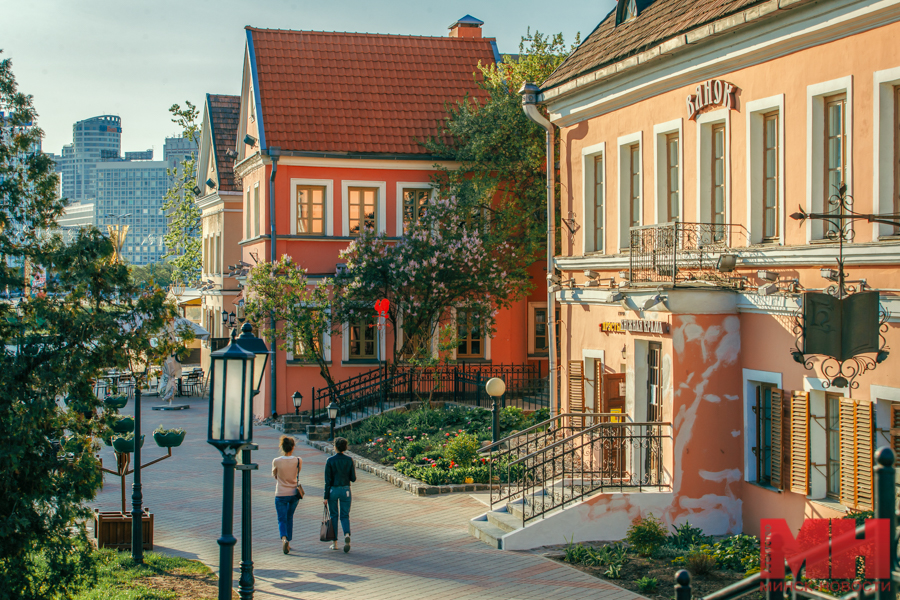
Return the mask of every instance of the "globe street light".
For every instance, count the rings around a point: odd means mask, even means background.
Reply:
[[[503,380],[495,377],[487,381],[485,385],[485,390],[492,399],[492,442],[497,442],[499,439],[499,418],[498,397],[502,397],[506,390],[506,386]]]
[[[233,521],[234,472],[237,464],[235,457],[238,450],[252,443],[252,406],[254,374],[254,354],[242,348],[235,340],[236,331],[232,331],[232,343],[226,347],[210,354],[210,398],[208,442],[219,450],[223,457],[222,464],[224,468],[222,534],[218,541],[220,548],[219,600],[232,600],[233,551],[236,540],[232,533]]]

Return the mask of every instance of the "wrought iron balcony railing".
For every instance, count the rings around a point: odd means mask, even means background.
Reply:
[[[630,282],[635,283],[675,283],[689,281],[708,281],[726,285],[730,283],[729,277],[719,272],[717,266],[719,257],[734,247],[746,245],[747,232],[744,226],[731,224],[669,222],[664,224],[634,227],[630,231]]]

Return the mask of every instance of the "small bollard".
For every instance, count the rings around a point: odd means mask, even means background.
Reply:
[[[691,580],[689,572],[683,569],[677,572],[675,576],[675,600],[691,600],[692,592],[690,582]]]

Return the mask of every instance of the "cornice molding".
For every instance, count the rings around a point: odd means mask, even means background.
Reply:
[[[264,162],[261,153],[258,151],[240,162],[234,165],[233,169],[236,177],[242,179],[256,170],[264,166]]]

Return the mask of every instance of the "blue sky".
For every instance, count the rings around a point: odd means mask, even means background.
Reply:
[[[29,0],[10,3],[0,11],[0,45],[4,58],[11,58],[20,90],[34,95],[41,127],[45,130],[44,151],[58,153],[63,145],[71,142],[71,128],[74,121],[102,114],[116,114],[123,118],[123,150],[143,150],[153,147],[161,158],[163,138],[178,131],[169,119],[168,106],[187,99],[200,105],[206,92],[238,94],[240,84],[245,25],[269,28],[369,32],[437,36],[446,35],[450,24],[468,13],[484,21],[484,36],[496,38],[501,52],[517,52],[519,40],[529,26],[544,33],[562,32],[569,44],[578,32],[585,37],[613,7],[613,0],[574,0],[561,4],[528,0],[497,0],[488,3],[456,0],[393,0],[389,2],[365,2],[361,0],[216,0]]]

